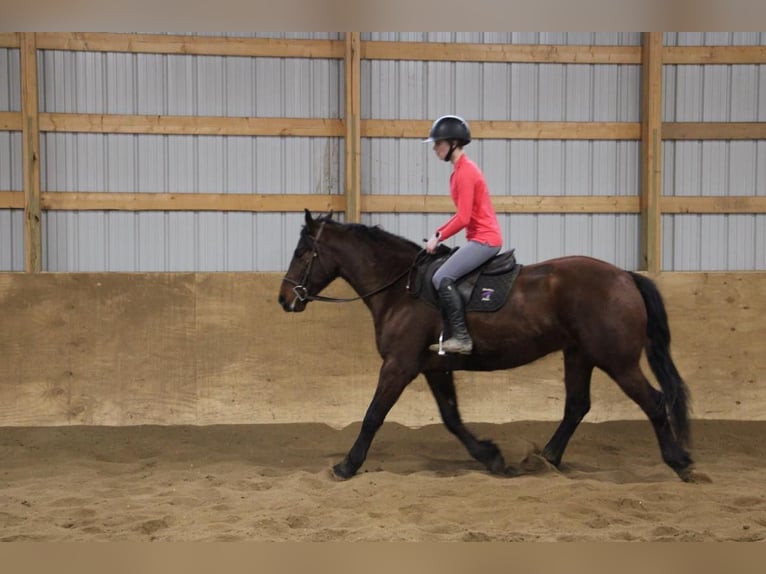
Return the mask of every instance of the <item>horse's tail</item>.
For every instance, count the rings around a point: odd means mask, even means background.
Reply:
[[[652,280],[642,275],[631,272],[632,277],[644,301],[647,313],[647,331],[648,339],[646,350],[648,362],[663,391],[666,410],[670,418],[674,433],[681,445],[686,445],[689,439],[689,392],[672,359],[670,351],[671,337],[666,310],[661,294]]]

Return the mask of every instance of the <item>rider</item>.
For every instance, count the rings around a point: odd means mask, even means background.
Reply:
[[[461,277],[472,271],[498,253],[502,245],[502,233],[490,197],[486,181],[480,169],[462,150],[471,140],[470,128],[463,118],[447,114],[435,121],[425,142],[433,142],[433,150],[439,159],[453,163],[453,171],[450,178],[450,193],[457,212],[427,240],[426,251],[433,254],[440,243],[465,228],[467,243],[455,251],[433,275],[433,285],[437,289],[444,325],[449,325],[451,336],[441,345],[444,351],[453,353],[470,354],[473,348],[473,342],[466,328],[464,303],[454,284]],[[439,351],[439,344],[430,345],[430,350]]]

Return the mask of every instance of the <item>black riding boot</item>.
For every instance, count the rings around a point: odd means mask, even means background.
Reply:
[[[468,332],[465,321],[464,303],[453,281],[449,279],[442,279],[438,291],[440,306],[444,323],[444,330],[450,332],[450,337],[442,343],[441,348],[446,352],[450,353],[471,354],[473,347],[473,342]],[[429,350],[440,351],[439,343],[429,346]]]

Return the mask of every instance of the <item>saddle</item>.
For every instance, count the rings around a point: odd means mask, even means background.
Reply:
[[[514,248],[495,256],[468,274],[458,279],[456,286],[465,304],[465,311],[494,312],[501,308],[506,302],[513,284],[523,266],[515,261]],[[432,276],[457,248],[444,254],[431,255],[424,252],[425,256],[417,258],[408,278],[407,291],[412,295],[439,309],[438,294],[432,283]]]

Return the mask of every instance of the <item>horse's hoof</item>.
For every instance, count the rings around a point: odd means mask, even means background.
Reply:
[[[355,472],[349,470],[345,464],[342,462],[337,464],[332,467],[332,471],[333,477],[339,480],[346,480],[354,476]]]
[[[520,467],[523,472],[527,473],[531,473],[554,472],[559,473],[560,471],[558,467],[545,457],[536,453],[528,453],[526,457],[520,462]]]
[[[678,476],[685,482],[690,483],[694,483],[698,484],[705,483],[712,483],[712,479],[706,474],[699,472],[695,471],[692,467],[687,467],[687,468],[677,471]]]
[[[504,459],[501,455],[497,455],[493,460],[487,467],[491,474],[498,475],[507,476],[507,468]]]
[[[561,457],[550,452],[546,448],[541,451],[537,450],[537,449],[527,455],[533,454],[541,458],[550,465],[558,469],[560,465],[561,461]]]
[[[518,468],[508,465],[504,470],[503,475],[506,477],[511,478],[519,476],[524,473],[522,473]]]

